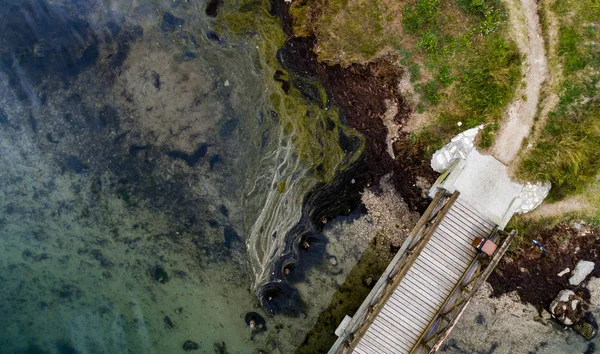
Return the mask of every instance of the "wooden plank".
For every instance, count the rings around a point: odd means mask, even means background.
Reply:
[[[442,228],[442,229],[447,231],[447,235],[451,237],[457,245],[467,244],[471,244],[473,238],[480,235],[474,233],[467,229],[464,225],[458,224],[457,225],[455,221],[448,218],[438,227],[438,229]]]
[[[428,290],[424,290],[420,288],[415,285],[410,284],[412,287],[405,288],[402,294],[398,294],[397,296],[401,296],[407,301],[412,301],[417,303],[420,307],[435,308],[437,307],[439,303],[443,300],[436,296],[435,300],[430,293],[429,295]]]
[[[424,278],[420,276],[414,272],[411,272],[406,276],[410,283],[426,292],[431,293],[429,294],[435,295],[434,299],[440,298],[444,298],[448,292],[441,288],[436,287],[431,283],[429,278]]]
[[[496,226],[494,222],[490,220],[481,213],[483,212],[480,211],[463,198],[458,198],[457,201],[457,206],[464,210],[468,210],[469,211],[484,223],[488,225],[492,228]]]
[[[381,353],[384,348],[386,353],[393,353],[393,347],[389,339],[385,338],[381,338],[376,336],[368,331],[368,332],[364,334],[363,339],[362,337],[360,343],[365,347],[369,348],[370,351],[374,351],[380,353]]]
[[[384,292],[380,301],[384,304],[398,286],[404,276],[411,266],[416,260],[429,239],[437,227],[460,194],[457,190],[441,208],[427,229],[423,231],[422,240],[413,250],[413,252],[406,261],[405,266],[398,273],[392,284]],[[423,227],[430,219],[431,213],[437,208],[436,204],[442,200],[445,192],[440,191],[436,194],[435,203],[430,204],[425,214],[422,216],[417,224],[420,227],[413,229],[410,237],[416,237]],[[383,306],[376,306],[373,311],[355,333],[354,340],[349,344],[351,349],[353,348],[367,330],[378,314],[381,310]]]
[[[410,312],[424,321],[429,321],[431,316],[434,315],[434,311],[428,307],[420,307],[413,301],[409,301],[402,297],[397,297],[391,296],[388,301],[397,304],[397,305],[405,308],[410,309]]]
[[[493,229],[487,228],[479,224],[479,222],[469,217],[468,214],[461,212],[454,209],[447,214],[447,217],[452,218],[465,225],[467,229],[471,229],[485,237],[489,236],[489,235]]]
[[[449,246],[457,252],[462,254],[464,258],[469,259],[469,262],[473,255],[477,253],[475,249],[471,244],[473,239],[471,239],[471,242],[467,243],[465,241],[461,243],[448,242]],[[447,229],[445,225],[439,225],[437,232],[448,235],[449,234],[455,234],[455,232]]]
[[[389,324],[389,328],[400,326],[406,328],[408,332],[412,333],[418,337],[422,328],[427,325],[429,321],[421,318],[417,318],[412,311],[410,311],[405,307],[396,307],[396,308],[381,312],[380,316],[375,320],[380,320],[384,324]]]
[[[437,286],[441,287],[446,291],[450,291],[452,287],[453,281],[444,273],[439,273],[434,269],[432,269],[430,265],[423,263],[416,263],[413,267],[417,272],[417,269],[420,273],[428,275],[432,278],[436,279]]]
[[[432,255],[424,253],[422,253],[420,258],[429,263],[436,265],[436,269],[439,269],[438,273],[439,272],[445,272],[449,275],[453,282],[457,281],[460,277],[460,274],[446,265],[442,258],[436,259],[438,257],[433,257]]]
[[[386,349],[385,353],[386,352],[392,353],[395,346],[393,343],[396,339],[396,338],[389,339],[387,336],[382,336],[370,331],[366,332],[363,341],[361,337],[361,344],[368,348],[375,353],[381,353],[384,348]]]
[[[449,223],[455,224],[456,227],[464,231],[463,234],[471,235],[475,234],[481,237],[487,237],[489,234],[489,232],[482,230],[476,225],[471,223],[467,220],[464,220],[459,214],[453,213],[452,214],[448,213],[445,219]]]
[[[404,338],[412,340],[414,342],[415,339],[419,337],[422,329],[425,325],[413,323],[410,318],[404,314],[398,313],[390,314],[381,312],[377,319],[373,323],[378,325],[379,327],[384,326],[391,333],[403,333]]]
[[[471,233],[470,232],[470,231],[465,229],[457,228],[456,224],[450,223],[445,223],[441,225],[440,224],[439,228],[448,233],[451,233],[461,237],[464,240],[462,244],[466,246],[467,245],[471,245],[471,244],[475,237],[482,237],[477,234]]]
[[[422,265],[415,263],[412,268],[412,271],[420,277],[423,278],[428,278],[428,281],[434,286],[441,289],[445,292],[449,292],[452,287],[450,286],[451,282],[444,278],[442,278],[440,273],[436,273],[432,270],[427,271],[423,270]]]
[[[409,349],[411,343],[414,343],[418,335],[416,336],[411,332],[407,329],[403,327],[398,327],[392,326],[388,323],[382,324],[380,320],[378,320],[373,322],[372,327],[368,332],[370,332],[372,336],[376,336],[381,339],[382,338],[388,338],[383,342],[385,342],[385,346],[391,349],[395,347],[402,347],[405,349]]]
[[[433,253],[438,255],[446,260],[451,264],[457,269],[461,271],[468,265],[464,259],[461,253],[455,252],[449,247],[450,241],[446,244],[440,239],[431,239],[427,246],[431,251]]]
[[[484,221],[481,217],[479,213],[476,213],[464,208],[464,206],[454,206],[453,211],[458,214],[462,215],[466,219],[467,219],[472,223],[476,225],[486,233],[490,233],[494,228],[495,224]]]
[[[420,284],[415,280],[407,275],[406,280],[403,287],[401,292],[396,292],[394,295],[408,296],[413,295],[418,295],[424,303],[430,306],[435,306],[440,299],[443,298],[443,295],[436,293],[431,292],[429,288]]]
[[[455,243],[446,241],[442,238],[438,238],[430,240],[429,244],[442,253],[447,254],[452,258],[456,260],[462,267],[466,266],[470,263],[471,255],[471,248],[467,248],[463,245],[459,245]],[[443,230],[439,229],[438,228],[437,233],[443,234]]]

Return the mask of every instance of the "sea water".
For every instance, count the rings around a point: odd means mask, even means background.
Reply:
[[[294,352],[368,242],[351,233],[355,217],[341,218],[328,224],[313,248],[302,251],[310,264],[293,282],[301,303],[287,315],[268,316],[257,296],[258,285],[275,280],[268,274],[289,241],[290,230],[301,220],[304,196],[324,179],[315,177],[314,168],[298,150],[297,127],[281,124],[287,117],[273,103],[273,94],[260,35],[232,36],[205,13],[205,0],[150,1],[146,0],[2,0],[0,12],[0,353],[177,353],[185,349],[211,353]],[[259,327],[248,327],[248,313],[258,320]]]

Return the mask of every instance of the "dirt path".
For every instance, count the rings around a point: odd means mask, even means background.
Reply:
[[[525,75],[525,84],[519,88],[515,99],[508,108],[506,122],[502,125],[492,150],[492,155],[507,165],[514,160],[522,145],[523,139],[528,136],[536,114],[542,85],[547,75],[547,62],[536,1],[532,0],[503,0],[509,11],[513,37],[516,41],[521,52],[526,59],[523,65],[523,71]]]

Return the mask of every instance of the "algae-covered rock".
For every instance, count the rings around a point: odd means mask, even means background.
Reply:
[[[551,304],[549,309],[552,316],[565,325],[573,325],[581,320],[587,307],[581,298],[572,291],[570,290],[562,290]]]
[[[591,340],[594,336],[596,332],[596,329],[589,323],[584,321],[580,321],[582,322],[577,323],[572,326],[573,330],[584,337],[587,340]]]

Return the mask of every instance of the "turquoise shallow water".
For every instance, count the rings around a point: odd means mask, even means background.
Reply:
[[[270,228],[277,221],[289,229],[299,220],[303,197],[313,183],[301,179],[308,174],[270,106],[263,70],[259,62],[258,37],[231,38],[214,30],[214,21],[205,14],[205,1],[82,1],[10,0],[0,2],[0,308],[0,353],[176,353],[187,349],[210,353],[294,352],[365,246],[343,235],[354,226],[354,217],[331,222],[306,253],[303,274],[295,276],[293,286],[305,304],[294,309],[295,317],[279,315],[271,318],[264,312],[256,296],[257,263],[261,266],[286,243],[277,239],[250,239],[253,230],[266,234],[256,222],[265,214]],[[250,329],[245,318],[250,311],[267,321],[264,327]],[[279,180],[287,180],[288,187],[283,195],[273,194]],[[335,265],[326,260],[335,255]]]

